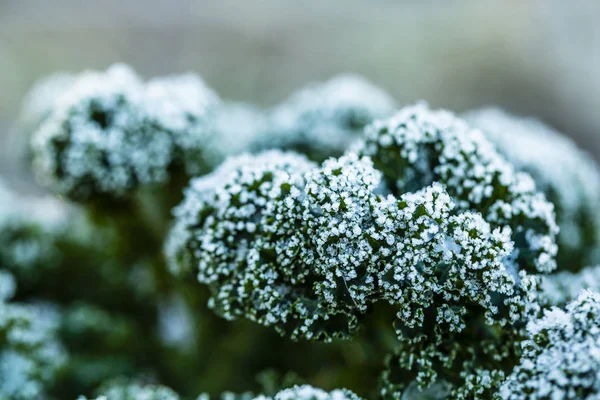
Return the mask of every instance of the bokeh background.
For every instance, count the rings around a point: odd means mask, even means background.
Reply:
[[[498,105],[519,114],[536,116],[572,137],[600,160],[600,0],[530,0],[498,1],[474,0],[335,1],[325,0],[282,1],[272,0],[214,0],[200,1],[150,0],[141,1],[121,0],[84,1],[78,0],[0,0],[0,173],[19,174],[10,145],[11,127],[18,114],[20,102],[33,82],[47,74],[59,71],[77,72],[86,68],[103,69],[117,61],[129,63],[144,77],[191,71],[198,73],[225,98],[248,101],[267,106],[282,100],[295,89],[309,82],[324,80],[340,72],[356,72],[388,90],[401,104],[423,99],[433,106],[448,108],[459,112],[486,105]]]

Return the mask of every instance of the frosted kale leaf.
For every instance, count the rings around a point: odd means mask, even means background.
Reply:
[[[434,184],[417,192],[404,194],[399,198],[379,195],[387,190],[381,183],[381,175],[369,160],[351,153],[339,159],[329,159],[319,168],[299,156],[267,153],[253,158],[244,157],[230,160],[212,174],[194,181],[187,192],[185,201],[176,211],[177,221],[165,249],[174,270],[199,270],[198,279],[213,289],[211,305],[222,316],[231,319],[243,316],[276,329],[295,338],[329,339],[333,335],[345,336],[354,330],[357,316],[367,311],[369,304],[383,300],[398,307],[396,326],[399,335],[416,340],[422,337],[420,330],[431,324],[453,331],[462,331],[470,314],[484,314],[489,323],[507,324],[519,318],[523,312],[516,274],[502,263],[512,251],[509,228],[492,230],[479,214],[460,211],[441,185]]]
[[[41,311],[31,306],[0,301],[0,399],[22,400],[39,399],[52,384],[66,360],[66,355],[56,337],[56,323],[45,318]]]
[[[519,268],[530,271],[549,272],[556,268],[555,256],[557,251],[555,237],[558,232],[554,217],[553,206],[536,189],[532,178],[526,173],[516,172],[511,164],[498,154],[491,143],[486,140],[481,131],[469,127],[466,122],[445,111],[432,111],[422,103],[401,110],[390,119],[376,122],[365,129],[365,141],[360,147],[361,154],[373,157],[374,166],[382,172],[393,193],[400,194],[417,190],[434,182],[442,183],[459,209],[480,212],[492,228],[508,226],[512,229],[512,239],[515,243],[515,250],[512,257]]]
[[[397,349],[387,357],[385,369],[381,377],[380,391],[383,397],[397,400],[417,398],[456,399],[489,398],[495,393],[507,374],[512,368],[520,353],[519,342],[524,337],[523,324],[527,314],[532,312],[528,307],[535,294],[536,279],[521,272],[519,285],[514,287],[515,293],[511,296],[503,296],[507,300],[498,303],[498,309],[493,321],[480,310],[473,310],[468,301],[450,307],[450,316],[459,315],[464,325],[460,330],[453,327],[438,326],[435,321],[426,321],[422,328],[411,335],[404,335]],[[497,294],[491,294],[491,298],[496,298]],[[447,305],[442,304],[442,309]]]
[[[314,281],[320,278],[308,269],[302,259],[297,257],[299,251],[306,247],[302,241],[307,239],[292,222],[285,219],[281,208],[299,196],[305,184],[303,173],[315,166],[302,156],[271,151],[255,157],[243,156],[229,160],[212,174],[192,181],[183,203],[176,212],[178,220],[171,234],[166,252],[175,268],[198,268],[198,280],[211,288],[212,295],[209,305],[225,318],[232,319],[242,316],[265,325],[273,326],[280,332],[295,338],[300,337],[329,339],[331,335],[342,335],[356,323],[354,314],[347,315],[345,310],[327,306],[313,290]]]
[[[278,392],[274,397],[258,396],[253,400],[360,400],[360,397],[348,390],[344,389],[337,389],[330,392],[327,392],[321,389],[313,387],[309,385],[301,385]]]
[[[567,303],[577,298],[584,289],[600,292],[600,265],[587,267],[577,272],[564,271],[542,277],[541,286],[541,301],[550,305],[557,306],[563,306]]]
[[[94,197],[120,198],[139,186],[152,186],[167,183],[174,168],[184,169],[191,175],[203,167],[202,145],[213,132],[208,116],[218,101],[218,97],[197,78],[190,76],[157,79],[144,84],[130,68],[117,64],[104,72],[89,72],[79,75],[68,90],[57,99],[50,114],[35,133],[32,142],[34,157],[34,167],[41,181],[60,193],[79,200]]]
[[[167,387],[159,385],[146,385],[135,383],[113,382],[102,389],[100,395],[90,400],[179,400],[180,398],[174,391]],[[85,396],[80,396],[77,400],[87,400]]]
[[[598,399],[600,395],[600,380],[598,376],[600,368],[600,297],[596,292],[585,291],[575,300],[567,305],[565,310],[554,308],[545,312],[543,318],[530,322],[527,328],[530,336],[523,344],[523,355],[520,362],[502,386],[498,398],[509,400],[568,399]]]
[[[390,115],[394,108],[394,100],[381,89],[373,85],[360,76],[350,75],[341,75],[321,84],[313,85],[299,91],[272,110],[268,118],[268,130],[258,138],[256,145],[259,149],[270,148],[292,149],[307,154],[311,159],[322,160],[330,156],[339,156],[359,137],[364,126],[376,119]]]
[[[465,118],[473,126],[482,130],[488,139],[495,144],[499,152],[519,169],[528,172],[534,178],[537,186],[555,206],[560,233],[558,237],[558,263],[561,268],[575,270],[600,261],[600,214],[597,209],[600,202],[600,169],[591,156],[581,149],[568,137],[559,133],[548,126],[534,119],[516,117],[497,109],[484,109],[468,113]]]
[[[406,202],[410,207],[387,206],[384,201],[376,210],[384,233],[395,233],[394,243],[401,242],[404,247],[387,250],[392,256],[380,279],[385,299],[400,307],[395,324],[401,343],[395,355],[390,355],[381,391],[399,400],[415,381],[418,389],[427,393],[431,385],[450,384],[449,397],[455,399],[491,396],[518,355],[518,342],[526,316],[535,309],[534,297],[537,280],[527,272],[548,272],[555,268],[555,236],[557,232],[552,206],[536,189],[530,176],[514,171],[513,167],[500,156],[482,134],[448,112],[429,110],[424,104],[403,109],[389,120],[377,121],[365,129],[365,141],[357,147],[362,155],[372,156],[374,167],[382,173],[385,185],[395,197]],[[396,228],[393,221],[401,221]],[[402,243],[403,236],[410,240]]]

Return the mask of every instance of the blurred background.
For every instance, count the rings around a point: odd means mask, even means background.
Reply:
[[[340,72],[357,72],[389,91],[401,104],[423,99],[435,107],[443,107],[460,112],[486,105],[497,105],[519,114],[536,116],[574,138],[576,142],[600,160],[600,0],[568,2],[563,0],[465,1],[405,0],[343,1],[309,0],[290,2],[271,0],[144,1],[110,0],[84,2],[77,0],[0,0],[0,172],[17,174],[8,139],[12,123],[17,117],[21,100],[34,81],[50,73],[60,71],[77,72],[87,68],[102,69],[117,61],[129,63],[144,77],[192,71],[198,72],[223,98],[248,101],[266,106],[274,104],[308,82],[324,80]]]

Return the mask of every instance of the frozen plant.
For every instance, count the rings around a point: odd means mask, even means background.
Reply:
[[[536,190],[529,175],[515,172],[481,135],[451,114],[417,106],[404,109],[389,120],[378,122],[367,128],[365,141],[359,148],[364,157],[351,152],[316,165],[293,153],[268,153],[231,159],[210,175],[192,181],[183,202],[175,212],[177,220],[165,248],[173,270],[197,270],[199,280],[211,289],[210,307],[227,319],[248,318],[295,339],[330,340],[353,337],[362,317],[378,302],[390,303],[396,310],[393,323],[404,353],[395,364],[413,374],[422,389],[452,375],[451,370],[459,367],[463,373],[451,381],[454,399],[490,393],[497,387],[516,352],[514,340],[529,310],[528,304],[536,279],[526,273],[553,271],[556,228],[551,204]],[[388,383],[399,395],[410,382]],[[453,338],[453,346],[444,344],[448,337]],[[461,337],[471,337],[472,343],[464,342]]]
[[[505,398],[600,398],[597,392],[597,295],[583,289],[598,289],[598,267],[580,268],[597,264],[598,168],[572,144],[538,123],[484,110],[463,120],[452,113],[417,103],[395,112],[392,97],[358,76],[343,76],[301,90],[270,110],[224,101],[194,73],[143,80],[128,66],[116,65],[103,72],[86,71],[42,84],[25,103],[23,131],[32,131],[32,162],[37,177],[54,195],[28,196],[0,183],[0,400],[56,400],[86,396],[103,400],[357,400],[361,398],[389,400],[455,400]]]

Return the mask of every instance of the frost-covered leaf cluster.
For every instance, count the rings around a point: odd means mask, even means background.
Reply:
[[[167,387],[159,385],[144,385],[137,383],[131,383],[127,384],[119,383],[115,383],[110,385],[102,391],[102,394],[97,397],[93,398],[93,400],[179,400],[180,398],[173,390]],[[77,400],[87,400],[85,396],[80,396]]]
[[[328,340],[353,336],[360,318],[378,303],[388,303],[396,309],[394,325],[404,353],[398,366],[414,374],[422,389],[438,380],[438,374],[457,368],[463,373],[452,382],[456,399],[493,390],[505,371],[493,365],[516,354],[513,341],[508,341],[503,349],[503,329],[516,332],[525,317],[536,280],[525,271],[551,271],[554,267],[556,225],[551,204],[537,191],[529,175],[515,172],[483,136],[449,113],[431,111],[422,105],[404,109],[389,120],[376,122],[366,130],[365,142],[358,146],[363,157],[351,152],[337,159],[333,158],[318,166],[293,153],[272,152],[230,159],[212,174],[192,181],[185,199],[175,212],[177,220],[165,249],[174,270],[198,270],[198,280],[211,288],[210,306],[226,319],[248,318],[295,338]],[[462,342],[462,336],[481,341],[478,348]]]
[[[359,400],[358,396],[385,400],[552,399],[598,398],[599,294],[587,290],[599,291],[600,168],[570,141],[540,123],[494,110],[473,111],[462,118],[420,103],[394,111],[395,102],[388,94],[358,76],[345,75],[302,89],[270,109],[223,100],[194,73],[144,80],[124,64],[106,70],[56,76],[38,84],[27,97],[17,130],[31,139],[31,161],[39,182],[57,195],[24,195],[0,181],[0,400],[56,400],[66,398],[109,400],[265,400]]]
[[[562,269],[577,270],[586,265],[600,263],[600,214],[598,210],[600,203],[600,169],[589,154],[577,147],[573,140],[557,132],[543,123],[531,118],[516,117],[497,109],[483,109],[468,113],[465,117],[471,125],[482,130],[488,139],[494,143],[497,148],[517,169],[526,171],[534,178],[537,187],[545,193],[548,198],[555,206],[560,233],[558,237],[559,250],[558,259]]]
[[[528,327],[529,339],[523,342],[523,358],[503,385],[497,397],[508,400],[575,399],[588,400],[600,398],[600,293],[584,291],[577,299],[567,305],[565,310],[554,308],[546,311],[541,319],[529,323]]]
[[[304,88],[295,93],[267,113],[267,124],[264,133],[257,137],[253,146],[258,149],[279,149],[300,151],[319,161],[331,156],[339,156],[361,135],[364,127],[376,119],[389,116],[395,108],[395,102],[386,92],[357,75],[340,75],[326,82]]]
[[[280,391],[273,397],[260,396],[255,398],[254,400],[361,400],[358,396],[350,391],[345,389],[337,389],[330,392],[327,392],[321,389],[313,387],[309,385],[302,385]]]
[[[33,306],[10,302],[0,299],[0,400],[32,400],[41,398],[45,393],[46,388],[52,384],[60,370],[64,366],[67,356],[58,339],[56,331],[56,322],[44,315],[43,310]]]
[[[264,395],[254,396],[250,394],[236,394],[229,392],[222,393],[219,397],[222,400],[362,400],[357,395],[346,389],[337,389],[329,392],[307,385],[301,385],[279,391],[273,397]],[[101,390],[102,394],[92,400],[179,400],[181,397],[168,387],[160,385],[134,383],[118,380],[115,382],[110,382],[105,388]],[[209,400],[211,397],[207,394],[200,394],[196,400]],[[80,396],[77,400],[87,400],[85,396]]]
[[[372,156],[375,167],[382,171],[393,192],[400,193],[417,190],[434,182],[442,183],[460,210],[477,210],[492,227],[511,227],[515,249],[513,257],[518,268],[530,271],[549,272],[556,268],[555,256],[557,251],[556,237],[558,230],[555,220],[553,206],[535,187],[535,183],[530,175],[518,171],[495,150],[493,144],[486,139],[481,131],[472,128],[464,121],[445,111],[430,111],[424,103],[404,108],[390,119],[376,122],[365,130],[365,141],[359,150],[362,155]]]
[[[211,115],[220,102],[218,96],[195,75],[187,75],[154,79],[144,83],[130,68],[123,65],[116,65],[104,72],[86,72],[76,77],[70,87],[55,100],[50,113],[34,134],[32,141],[35,168],[41,181],[58,192],[77,199],[84,199],[95,196],[121,197],[139,186],[151,186],[167,182],[173,169],[180,168],[193,175],[207,168],[207,162],[214,162],[212,154],[205,159],[204,155],[211,152],[211,142],[216,139]]]

